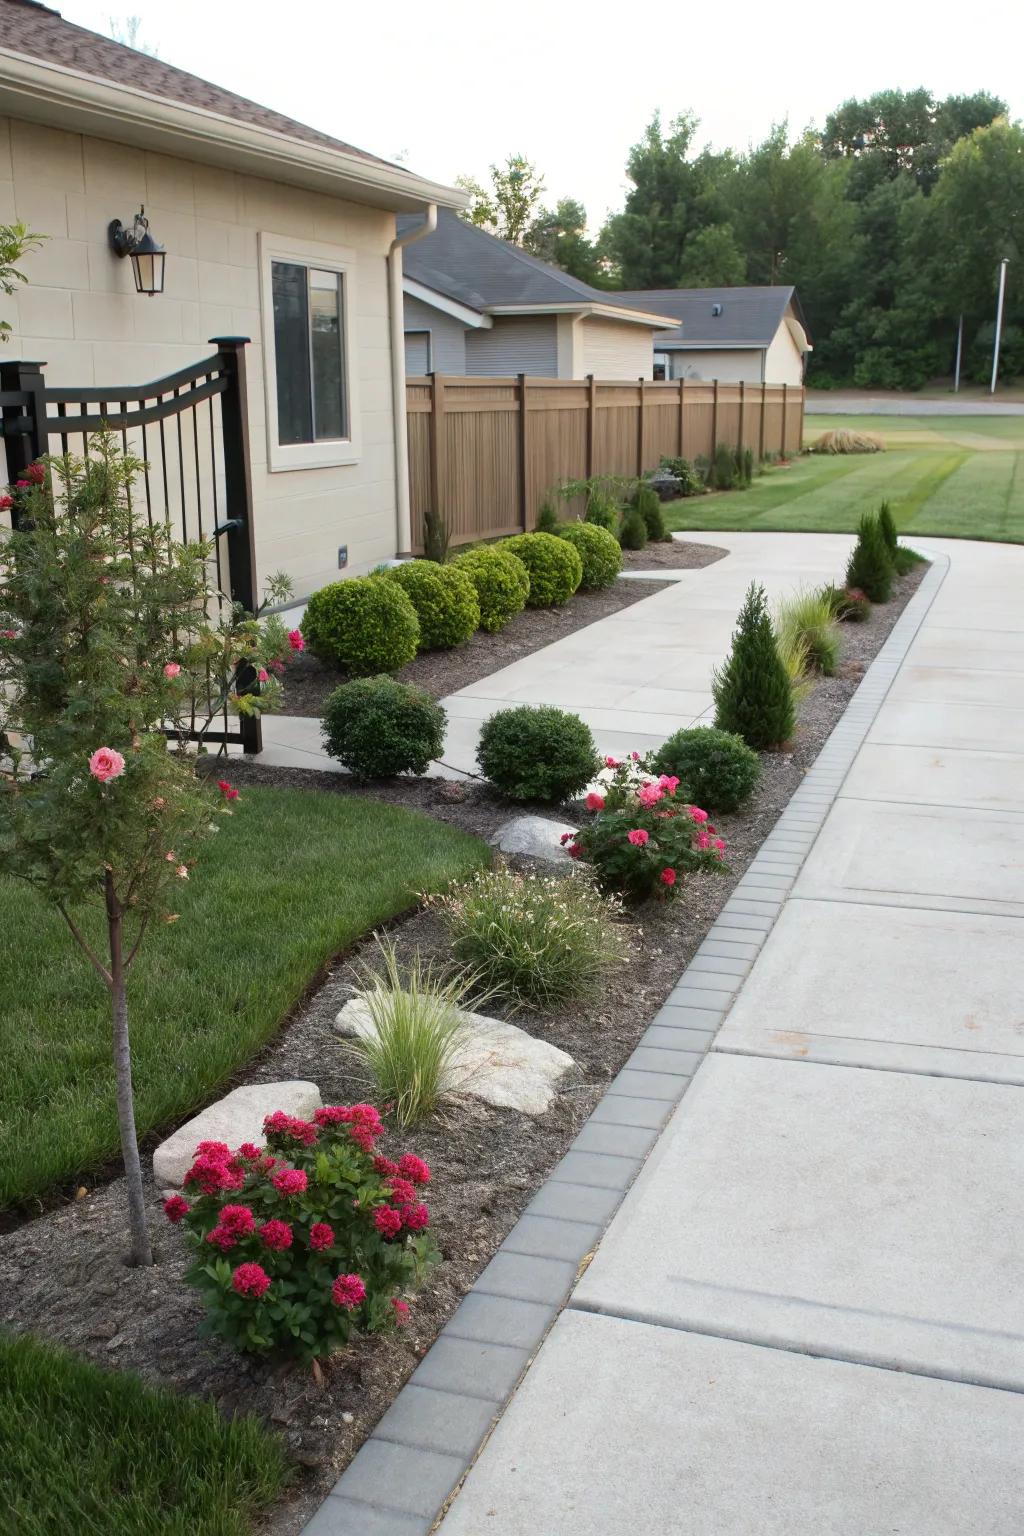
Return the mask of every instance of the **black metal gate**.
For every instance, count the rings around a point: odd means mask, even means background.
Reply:
[[[86,453],[90,436],[105,426],[120,433],[124,449],[141,457],[146,466],[137,494],[144,494],[147,518],[168,523],[179,540],[213,539],[216,591],[254,613],[258,607],[245,357],[248,338],[222,337],[210,339],[218,352],[172,374],[139,386],[47,387],[43,362],[0,361],[0,428],[5,442],[9,480],[13,483],[43,452]],[[214,699],[208,693],[205,719],[197,720],[190,736],[208,743],[241,744],[247,754],[261,750],[262,741],[259,717],[230,717],[225,704],[214,719]]]

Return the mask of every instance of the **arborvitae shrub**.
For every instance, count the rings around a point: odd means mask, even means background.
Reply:
[[[622,514],[618,501],[607,491],[598,486],[592,486],[587,496],[585,522],[602,527],[616,535]]]
[[[644,548],[648,540],[647,528],[643,515],[634,505],[626,510],[618,536],[619,542],[623,549],[638,550]]]
[[[716,447],[708,478],[708,484],[718,491],[734,490],[738,481],[736,454],[735,449],[730,444],[721,443]]]
[[[660,499],[652,487],[644,481],[638,485],[633,502],[634,509],[642,516],[645,526],[648,540],[654,542],[670,541],[671,537],[666,527]]]
[[[730,654],[721,668],[716,669],[713,680],[713,694],[716,706],[715,724],[719,729],[737,734],[753,749],[762,750],[778,747],[791,737],[795,722],[795,709],[791,683],[779,654],[763,587],[753,582],[748,590],[740,612]]]
[[[555,534],[559,531],[560,524],[556,511],[550,501],[545,500],[539,508],[535,527],[535,531]]]
[[[858,588],[874,603],[885,603],[890,599],[894,570],[893,559],[876,515],[865,513],[861,517],[858,529],[858,538],[847,567],[846,584],[848,588]]]
[[[886,545],[894,559],[899,548],[898,533],[889,502],[886,500],[881,503],[878,514],[878,524]]]

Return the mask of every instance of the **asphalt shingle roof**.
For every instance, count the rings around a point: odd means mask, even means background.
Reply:
[[[656,333],[655,344],[685,341],[686,345],[768,346],[774,337],[791,300],[799,311],[793,286],[762,286],[689,289],[623,291],[605,296],[610,301],[656,313],[677,316],[680,322],[679,329]],[[717,317],[713,313],[714,305],[721,305],[723,311]]]
[[[34,0],[0,0],[0,46],[46,63],[55,64],[111,83],[133,87],[168,101],[205,110],[308,143],[350,154],[380,165],[390,164],[375,156],[134,49],[64,20],[59,12]]]

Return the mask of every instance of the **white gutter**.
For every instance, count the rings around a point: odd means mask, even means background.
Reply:
[[[395,552],[399,555],[411,555],[412,539],[406,404],[406,384],[404,338],[404,307],[402,249],[437,229],[438,205],[431,202],[427,207],[425,221],[392,240],[387,256],[392,378],[397,540]]]
[[[585,300],[562,302],[522,304],[488,304],[487,313],[491,315],[550,314],[571,314],[583,317],[608,318],[658,329],[678,329],[679,321],[671,317]]]

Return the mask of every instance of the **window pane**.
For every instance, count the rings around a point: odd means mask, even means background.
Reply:
[[[339,273],[311,269],[309,273],[311,320],[314,426],[316,439],[338,439],[347,436],[347,403],[344,399],[342,277]]]
[[[278,424],[278,439],[281,444],[307,443],[313,440],[309,349],[310,339],[307,292],[307,272],[303,266],[274,261],[272,265],[272,279]]]

